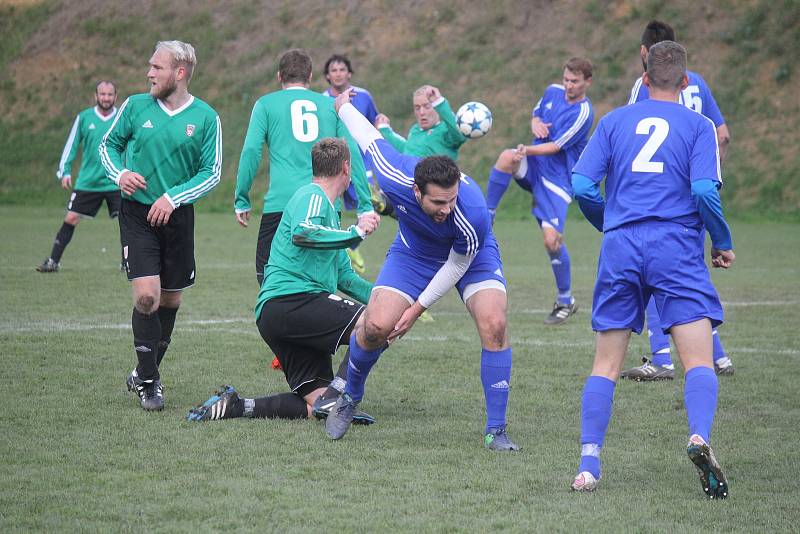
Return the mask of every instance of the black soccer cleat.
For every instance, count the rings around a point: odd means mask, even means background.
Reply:
[[[189,410],[187,416],[187,420],[192,421],[203,421],[227,419],[233,417],[234,408],[241,400],[237,392],[233,386],[224,385],[203,403]]]
[[[570,304],[554,303],[553,309],[548,317],[544,321],[544,325],[554,326],[562,324],[567,321],[568,318],[575,314],[578,310],[578,303],[574,301]]]
[[[621,378],[645,382],[650,381],[669,380],[673,380],[675,376],[674,366],[672,369],[659,365],[655,365],[648,358],[642,357],[643,365],[623,371],[620,375]]]
[[[318,420],[323,420],[327,418],[335,404],[336,404],[337,398],[331,398],[325,399],[320,395],[315,401],[312,407],[312,415]],[[353,413],[353,419],[352,423],[358,425],[370,425],[376,422],[375,418],[363,411],[358,410]]]
[[[329,437],[334,440],[341,439],[349,429],[353,421],[353,418],[358,406],[359,402],[352,399],[350,395],[346,393],[342,393],[338,398],[335,405],[332,408],[326,420],[326,432]]]
[[[43,273],[59,272],[58,271],[61,263],[55,262],[52,258],[48,258],[43,261],[43,263],[36,267],[36,271]]]
[[[149,380],[145,381],[140,379],[135,369],[128,376],[126,380],[126,385],[129,391],[135,392],[139,397],[142,408],[147,411],[160,411],[164,408],[163,391],[163,387],[159,379]]]
[[[716,361],[714,363],[714,367],[715,371],[718,376],[732,376],[734,373],[734,369],[732,361],[728,358],[727,361],[721,365],[718,365]]]
[[[723,472],[714,455],[713,451],[700,435],[691,435],[687,448],[687,454],[695,466],[698,472],[703,490],[710,499],[724,499],[728,497],[728,485]]]
[[[490,428],[488,433],[484,437],[484,445],[488,450],[503,451],[517,451],[521,450],[519,446],[512,442],[507,433],[505,427],[500,427],[498,428]]]

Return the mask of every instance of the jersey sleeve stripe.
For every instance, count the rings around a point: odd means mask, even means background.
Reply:
[[[590,109],[589,103],[585,101],[579,106],[581,106],[579,114],[577,118],[571,127],[559,138],[555,142],[559,147],[563,147],[582,127],[587,120],[590,114],[589,107]]]
[[[397,183],[406,187],[411,187],[414,182],[413,178],[406,175],[388,162],[378,148],[376,143],[374,142],[368,146],[367,151],[372,155],[373,161],[375,164],[376,170],[387,178]]]
[[[478,239],[476,231],[463,214],[463,213],[457,205],[454,210],[454,220],[457,226],[465,236],[467,241],[467,255],[472,255],[477,253],[478,249]]]
[[[64,167],[67,159],[72,150],[73,145],[80,121],[80,115],[77,115],[72,127],[66,143],[62,152],[57,173],[57,178],[60,179],[64,177]]]
[[[707,120],[710,124],[712,128],[713,136],[715,144],[716,160],[716,178],[720,185],[720,189],[723,185],[723,179],[721,174],[721,170],[720,155],[718,138],[716,134],[716,127],[711,119],[701,114],[701,116]]]
[[[210,176],[205,180],[196,186],[185,191],[175,196],[173,200],[181,204],[193,201],[201,197],[219,183],[221,175],[222,153],[222,133],[221,122],[218,115],[215,117],[216,123],[215,152],[215,159]]]
[[[640,89],[643,82],[642,76],[636,80],[636,81],[631,91],[630,97],[628,103],[628,104],[632,104],[637,102]]]
[[[107,139],[110,133],[112,132],[127,106],[129,102],[129,97],[120,107],[110,127],[103,137],[98,150],[100,154],[102,164],[109,178],[113,181],[118,184],[122,169],[116,168],[108,155],[107,146]]]

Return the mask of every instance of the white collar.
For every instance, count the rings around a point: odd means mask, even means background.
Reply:
[[[174,110],[169,110],[161,99],[157,99],[157,102],[160,107],[167,115],[171,117],[176,115],[188,108],[194,101],[193,95],[189,95],[189,99],[180,107]]]

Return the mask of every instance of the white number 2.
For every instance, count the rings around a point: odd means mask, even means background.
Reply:
[[[667,137],[669,130],[669,124],[665,119],[654,117],[648,117],[640,121],[637,125],[636,130],[636,134],[650,136],[638,154],[634,159],[631,166],[631,171],[636,172],[662,173],[664,163],[651,161],[652,157]]]
[[[308,100],[296,100],[291,103],[290,109],[293,135],[298,141],[305,142],[315,141],[319,134],[319,128],[318,119],[315,113],[317,106],[312,102]]]

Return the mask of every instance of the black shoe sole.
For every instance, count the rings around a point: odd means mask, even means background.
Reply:
[[[726,499],[728,496],[728,487],[726,479],[721,469],[712,458],[712,454],[708,445],[692,445],[687,448],[687,454],[695,466],[699,474],[702,488],[705,494],[711,499]]]

